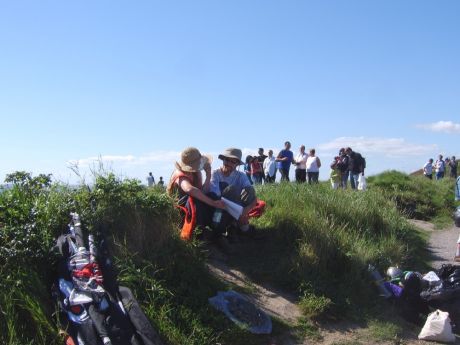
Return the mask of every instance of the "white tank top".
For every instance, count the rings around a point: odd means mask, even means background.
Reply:
[[[319,168],[317,162],[317,157],[315,156],[313,157],[309,156],[306,163],[307,172],[319,172]]]

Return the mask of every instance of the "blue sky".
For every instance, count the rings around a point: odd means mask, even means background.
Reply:
[[[259,146],[279,152],[285,140],[291,140],[295,154],[301,144],[315,148],[324,165],[319,175],[324,179],[329,175],[328,164],[340,146],[350,146],[367,158],[368,175],[391,169],[410,172],[421,167],[429,157],[460,155],[460,44],[460,1],[255,1],[0,1],[0,95],[1,151],[0,178],[16,170],[53,174],[60,181],[76,182],[78,178],[68,167],[77,161],[82,176],[89,177],[97,159],[118,175],[144,179],[149,170],[167,180],[182,149],[190,145],[215,156],[230,146],[242,148],[245,154],[255,154]],[[216,159],[212,167],[217,168],[220,162]]]

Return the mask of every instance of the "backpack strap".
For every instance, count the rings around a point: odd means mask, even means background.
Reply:
[[[193,178],[192,178],[188,175],[183,172],[178,170],[178,172],[173,178],[173,182],[171,183],[176,183],[179,178],[183,178],[187,179],[191,183],[193,182]]]
[[[184,212],[184,222],[181,231],[180,237],[184,240],[191,240],[194,230],[196,226],[196,208],[194,199],[189,195],[187,200],[187,204],[185,206],[177,205],[174,206]],[[184,178],[188,180],[192,185],[192,179],[187,175],[180,171],[173,177],[172,184],[176,184],[176,183],[180,178]]]

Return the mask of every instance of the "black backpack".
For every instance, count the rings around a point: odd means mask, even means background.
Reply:
[[[56,241],[53,251],[57,256],[56,281],[52,288],[52,293],[58,305],[61,323],[65,326],[67,332],[76,345],[163,345],[163,343],[143,312],[130,289],[126,287],[118,286],[115,270],[109,257],[107,248],[104,240],[99,241],[99,246],[94,260],[91,237],[89,246],[90,250],[86,250],[78,214],[72,214],[72,221],[69,225],[69,233],[60,236]],[[90,277],[86,276],[79,282],[79,274],[87,273],[96,266]]]

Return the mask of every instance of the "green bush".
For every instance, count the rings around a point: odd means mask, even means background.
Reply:
[[[53,314],[56,307],[50,296],[50,290],[54,277],[54,260],[50,252],[58,235],[66,231],[70,212],[75,211],[80,213],[84,230],[94,233],[103,231],[108,241],[118,269],[120,283],[131,288],[144,310],[163,338],[170,344],[210,344],[215,342],[223,331],[236,327],[209,306],[207,299],[225,287],[209,274],[205,267],[201,250],[195,243],[186,244],[177,237],[178,212],[173,206],[172,200],[159,190],[144,188],[137,180],[120,180],[112,174],[97,176],[91,189],[85,186],[74,189],[58,184],[38,184],[30,174],[16,174],[13,188],[0,193],[0,344],[61,344],[62,340],[58,334],[62,326]]]
[[[452,212],[455,207],[454,194],[454,180],[449,178],[445,178],[439,181],[431,180],[423,176],[412,176],[396,171],[388,171],[383,173],[369,178],[369,189],[378,188],[385,196],[393,200],[400,211],[408,217],[423,220],[433,220],[443,224],[450,222]]]

